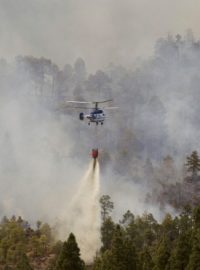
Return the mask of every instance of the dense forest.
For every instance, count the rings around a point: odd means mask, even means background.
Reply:
[[[59,223],[52,226],[37,220],[36,224],[31,226],[29,222],[19,217],[12,216],[11,218],[3,217],[0,224],[0,270],[10,269],[29,270],[33,269],[66,270],[82,270],[86,269],[101,270],[173,270],[180,270],[184,269],[191,270],[197,270],[200,266],[199,246],[200,236],[200,210],[199,201],[196,201],[196,208],[190,199],[189,204],[184,204],[186,201],[173,206],[180,212],[173,216],[168,213],[165,215],[162,221],[157,221],[152,213],[145,212],[141,215],[135,215],[128,209],[117,223],[111,215],[115,207],[109,195],[102,195],[99,201],[101,213],[101,224],[99,233],[101,240],[101,247],[96,251],[96,255],[91,262],[82,260],[81,255],[81,251],[76,240],[76,236],[72,233],[65,237],[67,240],[65,242],[58,240]],[[189,174],[185,180],[195,185],[200,181],[199,170],[200,172],[200,158],[195,150],[186,160],[185,167]],[[72,218],[69,214],[68,219]],[[91,237],[88,233],[87,237]]]
[[[118,222],[114,222],[112,218],[113,203],[109,195],[103,195],[100,200],[102,217],[101,232],[101,247],[93,261],[88,266],[81,258],[81,251],[78,246],[75,235],[71,232],[69,236],[66,235],[66,241],[63,242],[55,240],[55,232],[56,228],[51,228],[48,224],[37,221],[35,228],[33,229],[28,222],[19,217],[3,218],[0,225],[0,269],[11,269],[27,270],[31,269],[68,270],[84,269],[105,270],[161,270],[166,269],[173,270],[178,269],[197,270],[200,266],[199,246],[200,240],[200,208],[197,207],[193,209],[189,206],[185,206],[179,215],[173,217],[169,214],[166,214],[162,222],[158,222],[151,213],[145,213],[140,216],[135,216],[131,211],[127,210]]]
[[[200,268],[199,243],[199,216],[200,210],[198,206],[192,210],[190,206],[185,206],[180,214],[174,217],[167,213],[161,223],[158,223],[151,213],[145,213],[141,216],[135,216],[128,210],[123,216],[119,223],[114,223],[109,215],[109,209],[111,212],[110,204],[107,204],[110,200],[109,196],[103,196],[103,206],[105,203],[108,207],[106,212],[102,212],[103,220],[101,228],[101,234],[102,246],[100,252],[97,256],[94,263],[93,269],[124,269],[159,270],[168,269],[175,270],[188,269],[188,270]]]

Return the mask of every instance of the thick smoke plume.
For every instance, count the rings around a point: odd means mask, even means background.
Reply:
[[[70,209],[72,199],[77,196],[77,187],[80,180],[91,149],[95,147],[99,148],[101,169],[101,181],[102,193],[110,194],[116,206],[115,213],[116,219],[120,219],[122,214],[129,208],[132,212],[141,213],[147,209],[158,217],[164,212],[169,210],[168,205],[160,211],[158,205],[147,206],[146,198],[149,193],[153,196],[159,193],[163,184],[179,182],[183,179],[183,166],[186,156],[194,150],[200,148],[199,135],[199,94],[200,42],[194,38],[192,32],[188,31],[185,37],[169,35],[158,40],[155,47],[155,53],[138,68],[131,70],[125,67],[110,64],[105,70],[99,70],[92,74],[88,74],[87,67],[83,59],[77,59],[73,66],[67,63],[62,70],[48,59],[29,56],[19,56],[10,63],[2,58],[0,62],[0,91],[1,95],[0,118],[0,141],[1,147],[0,158],[1,162],[0,181],[1,199],[0,203],[1,215],[20,215],[34,222],[38,219],[54,222],[57,218],[59,222],[63,217],[70,223]],[[64,109],[62,105],[68,100],[100,100],[114,98],[114,105],[119,106],[119,110],[111,112],[106,111],[106,121],[102,127],[89,126],[78,119],[79,111],[72,108]],[[84,107],[81,111],[88,112]]]

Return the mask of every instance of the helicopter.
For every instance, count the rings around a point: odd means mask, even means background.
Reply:
[[[96,123],[96,125],[101,124],[102,126],[106,117],[106,115],[103,109],[99,108],[99,103],[106,103],[112,101],[110,98],[109,100],[99,101],[66,101],[67,103],[84,104],[94,104],[94,107],[90,108],[88,108],[86,107],[85,109],[91,109],[91,112],[87,113],[82,112],[79,114],[79,118],[82,122],[85,119],[89,120],[88,123],[89,126],[92,123]],[[116,107],[108,107],[104,109],[114,109],[118,107]],[[76,107],[74,108],[79,108],[83,109],[85,108],[83,107]]]

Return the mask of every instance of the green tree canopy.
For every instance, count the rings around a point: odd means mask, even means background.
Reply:
[[[59,257],[58,258],[56,265],[56,270],[83,270],[84,268],[84,263],[82,259],[80,257],[80,250],[77,244],[75,237],[71,232],[70,234],[67,241],[65,242],[64,243]]]
[[[186,269],[187,264],[188,265],[190,253],[191,251],[191,237],[190,233],[184,233],[186,232],[182,233],[181,234],[177,240],[176,243],[175,247],[172,253],[172,255],[170,259],[170,265],[171,269],[176,270],[182,269]]]
[[[146,246],[140,254],[140,269],[143,270],[152,270],[154,265],[151,254],[150,253],[147,247]]]
[[[198,227],[193,233],[192,247],[192,251],[190,255],[189,263],[187,267],[187,270],[200,270],[200,230]]]
[[[195,177],[197,174],[199,170],[200,172],[200,159],[198,155],[197,151],[193,151],[191,155],[187,157],[187,163],[185,164],[187,168],[188,173],[189,172],[192,172],[192,176]]]
[[[101,227],[101,240],[103,245],[102,246],[101,251],[103,252],[111,248],[112,241],[115,228],[115,225],[111,218],[110,217],[106,219],[103,223]]]
[[[106,251],[102,256],[102,260],[98,260],[98,264],[96,264],[96,268],[94,269],[111,270],[137,270],[138,268],[138,260],[134,245],[133,244],[130,240],[125,237],[123,229],[118,225],[117,225],[115,229],[112,241],[111,249]]]
[[[158,245],[157,250],[156,250],[154,258],[155,266],[153,269],[158,270],[168,270],[169,265],[169,261],[171,253],[170,241],[169,240],[166,236],[164,236]]]
[[[109,217],[109,213],[112,212],[112,211],[114,207],[114,205],[109,195],[102,195],[100,199],[101,210],[101,214],[103,222]]]

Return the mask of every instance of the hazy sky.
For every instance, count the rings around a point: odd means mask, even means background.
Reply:
[[[42,56],[50,58],[61,66],[67,63],[73,63],[76,58],[80,56],[86,60],[89,69],[103,67],[110,62],[125,64],[132,64],[137,57],[145,57],[151,54],[154,46],[155,40],[161,36],[166,36],[168,32],[174,34],[179,33],[184,34],[185,30],[191,28],[196,36],[200,36],[200,31],[199,27],[200,19],[200,0],[0,0],[0,57],[10,58],[20,54],[24,55],[26,54],[38,57]]]

